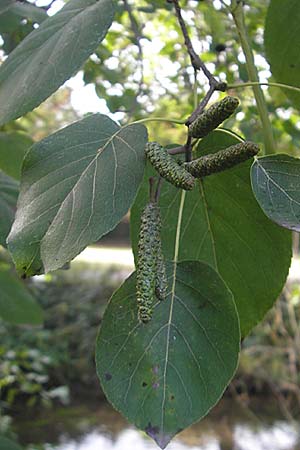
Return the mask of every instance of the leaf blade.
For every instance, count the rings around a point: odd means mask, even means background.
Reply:
[[[137,321],[135,290],[135,275],[131,276],[113,296],[106,310],[97,340],[96,349],[97,372],[108,399],[132,422],[154,439],[161,448],[165,447],[174,435],[205,415],[218,400],[235,372],[238,358],[240,336],[238,318],[232,295],[216,272],[206,264],[195,261],[186,261],[169,267],[169,286],[173,285],[171,277],[175,276],[174,289],[166,300],[157,304],[151,322],[146,325],[139,325]]]
[[[239,314],[242,333],[244,337],[262,319],[281,291],[288,273],[291,259],[291,235],[268,220],[261,211],[253,195],[250,180],[250,162],[246,162],[234,168],[206,178],[193,191],[186,194],[179,254],[179,261],[190,259],[205,261],[217,270],[233,293]],[[160,201],[162,220],[162,243],[165,257],[171,259],[175,240],[177,219],[180,197],[180,192],[167,183],[162,186]],[[145,180],[154,173],[148,168],[136,200],[131,212],[131,236],[135,258],[137,254],[137,241],[140,212],[147,199],[147,187]],[[220,132],[215,132],[201,141],[198,156],[217,151],[236,143],[235,138]],[[277,246],[272,245],[276,240]]]
[[[300,87],[300,44],[299,39],[295,39],[295,35],[299,34],[300,12],[300,3],[296,0],[271,0],[268,10],[266,19],[264,36],[266,55],[269,63],[271,67],[271,71],[277,81],[288,85]],[[282,89],[287,97],[291,100],[295,107],[300,107],[300,93],[293,91]]]
[[[294,231],[300,232],[300,190],[298,181],[300,178],[300,160],[285,154],[278,154],[276,155],[259,158],[253,163],[251,170],[251,179],[253,192],[259,204],[266,215],[273,221],[279,225]]]
[[[114,3],[110,0],[72,0],[66,4],[64,8],[55,15],[43,21],[39,28],[30,33],[9,56],[0,68],[0,125],[19,117],[37,106],[54,92],[69,78],[78,71],[80,67],[88,57],[95,50],[106,34],[112,22],[114,14]]]
[[[0,315],[3,320],[13,324],[25,324],[40,325],[43,321],[43,315],[42,310],[23,283],[14,276],[10,271],[0,267],[0,283],[1,287],[0,298]]]
[[[6,239],[13,223],[19,190],[19,186],[17,182],[10,177],[5,174],[0,170],[0,245],[6,246]]]
[[[29,276],[39,273],[44,266],[46,271],[51,271],[61,267],[75,257],[88,244],[97,240],[116,226],[133,202],[144,173],[144,149],[147,139],[147,130],[142,124],[131,125],[121,128],[107,116],[94,114],[65,128],[34,145],[26,155],[23,166],[23,174],[16,218],[8,240],[10,249],[18,271]]]

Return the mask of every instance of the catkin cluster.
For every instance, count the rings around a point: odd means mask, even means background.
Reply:
[[[144,209],[141,216],[141,223],[138,247],[137,282],[136,283],[138,312],[138,317],[141,322],[146,323],[151,321],[153,304],[156,295],[160,301],[166,297],[167,289],[167,281],[164,262],[162,253],[160,235],[161,224],[160,213],[158,205],[150,202]]]
[[[146,144],[145,152],[147,157],[153,166],[162,177],[169,182],[177,187],[185,190],[189,190],[193,189],[195,182],[194,178],[184,167],[179,165],[159,143],[155,142],[150,142]]]
[[[239,105],[239,100],[234,97],[228,96],[220,101],[214,104],[205,111],[201,113],[189,127],[189,136],[196,138],[201,138],[207,135],[221,124],[225,120],[230,117]]]

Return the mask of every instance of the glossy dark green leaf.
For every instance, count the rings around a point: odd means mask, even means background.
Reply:
[[[299,0],[271,0],[266,19],[264,39],[267,59],[270,64],[272,73],[278,82],[284,83],[293,86],[300,87],[300,39],[298,38],[300,30],[300,4]],[[285,93],[291,100],[296,107],[300,108],[300,93],[288,90],[284,90]]]
[[[0,436],[0,450],[22,450],[22,449],[16,442],[12,441],[9,439],[3,436]]]
[[[15,132],[2,132],[0,135],[0,169],[10,176],[18,180],[20,179],[21,173],[21,168],[25,153],[33,143],[32,139],[27,135],[23,133]]]
[[[12,224],[14,220],[15,213],[17,201],[19,190],[19,186],[17,182],[10,177],[5,174],[0,170],[0,245],[6,246],[6,239],[9,233]]]
[[[276,300],[284,285],[291,261],[291,233],[275,225],[263,214],[252,193],[250,178],[250,170],[251,162],[246,162],[232,169],[210,176],[199,182],[198,187],[186,194],[179,253],[179,260],[194,259],[205,261],[218,271],[232,292],[239,312],[242,335],[246,335],[263,317]],[[162,243],[166,258],[172,259],[181,192],[168,183],[164,183],[160,200],[163,227],[162,232]],[[147,179],[152,172],[148,170],[131,213],[131,233],[134,251],[136,255],[140,215],[148,196],[148,184]],[[237,143],[236,139],[219,131],[213,133],[201,141],[198,151],[198,156],[208,153],[212,153],[230,145]]]
[[[110,402],[132,422],[154,439],[161,448],[165,447],[174,435],[208,413],[218,400],[235,372],[238,360],[240,337],[238,317],[232,295],[220,277],[209,265],[196,261],[186,261],[175,265],[170,263],[168,272],[169,294],[166,300],[156,303],[152,321],[145,325],[138,322],[135,289],[135,273],[130,277],[113,296],[106,310],[101,326],[96,345],[96,356],[97,372],[106,395]]]
[[[115,227],[131,206],[143,177],[144,167],[144,148],[147,141],[147,129],[142,125],[131,125],[121,128],[107,116],[95,114],[73,124],[48,137],[31,147],[25,156],[16,219],[9,237],[9,248],[20,275],[30,276],[43,271],[43,265],[46,271],[58,269],[71,260],[89,244],[98,240]]]
[[[95,50],[106,34],[112,22],[114,13],[114,4],[112,0],[71,0],[55,15],[45,20],[39,28],[30,33],[10,55],[0,67],[0,125],[18,117],[33,109],[54,92],[69,78],[76,73],[87,58]]]
[[[43,314],[41,309],[24,284],[13,274],[9,272],[9,270],[0,267],[0,317],[7,322],[15,324],[29,324],[38,325],[43,322]]]
[[[259,158],[254,162],[251,171],[251,179],[253,191],[258,202],[262,209],[269,218],[280,225],[291,230],[300,232],[300,159],[283,154],[279,154],[270,156]]]

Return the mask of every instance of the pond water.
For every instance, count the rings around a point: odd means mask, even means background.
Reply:
[[[143,433],[130,426],[123,417],[105,402],[101,401],[98,405],[94,403],[90,405],[80,403],[76,406],[60,408],[53,410],[42,411],[34,416],[26,417],[19,416],[16,422],[15,431],[19,438],[19,442],[28,450],[157,450],[156,445]],[[224,398],[205,419],[182,432],[168,445],[168,450],[300,450],[300,433],[297,424],[284,420],[274,403],[269,399],[262,398],[251,400],[251,404],[246,407],[232,399]]]

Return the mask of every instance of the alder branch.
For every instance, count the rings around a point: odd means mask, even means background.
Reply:
[[[202,70],[202,71],[208,80],[210,88],[204,98],[193,112],[188,118],[185,124],[189,126],[195,119],[204,109],[210,99],[215,91],[220,91],[224,92],[227,88],[227,84],[216,79],[212,73],[208,69],[206,65],[201,58],[195,51],[193,46],[184,20],[182,16],[181,9],[180,5],[178,0],[168,0],[169,2],[174,4],[176,14],[184,39],[185,45],[187,50],[193,67],[195,71]],[[191,147],[188,148],[188,141],[186,147],[189,152]]]

